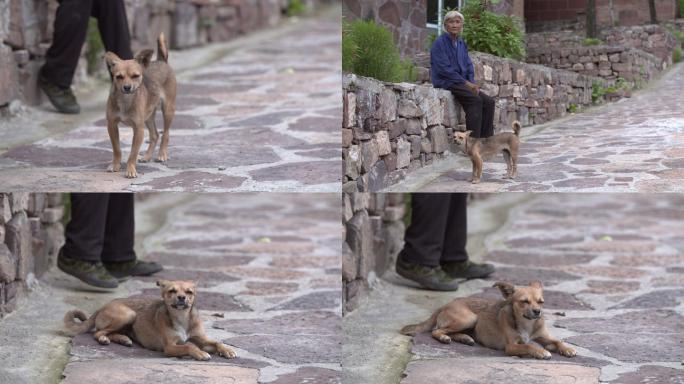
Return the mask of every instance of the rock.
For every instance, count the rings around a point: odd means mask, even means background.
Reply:
[[[355,93],[351,92],[345,92],[345,96],[343,102],[344,102],[343,107],[343,127],[347,128],[356,125],[356,97]]]
[[[410,163],[411,157],[411,144],[407,141],[400,137],[397,141],[397,169],[408,167]]]
[[[423,111],[418,107],[414,101],[406,98],[401,98],[398,103],[397,110],[397,114],[402,117],[408,117],[410,118],[423,116]]]
[[[391,148],[390,143],[389,136],[387,131],[379,131],[375,133],[373,141],[374,140],[376,144],[379,156],[384,156],[391,153]]]
[[[430,140],[432,144],[432,148],[435,153],[441,153],[448,149],[447,137],[445,128],[442,126],[437,126],[430,128],[428,132]]]
[[[361,158],[361,169],[362,173],[366,173],[370,171],[373,166],[379,159],[377,142],[374,140],[368,140],[360,143]]]

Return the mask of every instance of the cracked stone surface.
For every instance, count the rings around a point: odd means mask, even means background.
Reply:
[[[633,97],[590,109],[537,127],[523,127],[517,179],[513,180],[504,179],[506,167],[501,155],[484,162],[482,183],[476,184],[467,183],[471,168],[471,161],[461,154],[453,155],[426,167],[409,173],[406,179],[385,189],[396,192],[503,192],[508,191],[527,192],[684,192],[682,165],[684,161],[684,114],[681,107],[684,100],[679,88],[684,78],[684,65],[678,63],[658,81],[645,89],[634,93]]]
[[[25,130],[27,124],[43,127],[46,132],[40,139],[0,147],[0,182],[6,190],[47,191],[177,191],[204,192],[237,191],[291,191],[336,192],[341,190],[341,155],[339,126],[342,118],[340,79],[341,73],[340,8],[330,6],[314,16],[291,19],[267,31],[259,31],[236,40],[217,50],[223,57],[177,73],[179,85],[176,115],[171,127],[168,162],[164,164],[153,162],[138,165],[138,179],[126,179],[122,173],[112,174],[105,171],[111,159],[111,148],[106,130],[104,97],[80,116],[66,116],[55,113],[35,112],[35,118],[7,122],[0,125],[0,135]],[[133,129],[121,125],[120,132],[124,163],[130,150]],[[180,53],[170,52],[170,64],[182,59]],[[157,128],[163,127],[160,111],[157,115]],[[108,89],[109,84],[101,83],[99,87]]]
[[[469,254],[474,260],[492,262],[498,270],[490,278],[464,281],[457,292],[436,292],[421,290],[390,271],[384,275],[366,304],[344,317],[345,341],[343,352],[343,371],[349,383],[488,383],[518,382],[533,383],[644,383],[648,382],[681,383],[684,376],[681,353],[684,342],[684,289],[681,239],[684,232],[684,196],[676,194],[496,194],[479,196],[469,203]],[[491,286],[500,279],[522,285],[538,279],[544,284],[545,316],[550,333],[574,347],[578,354],[574,359],[553,354],[550,360],[508,357],[501,351],[456,343],[442,344],[425,332],[411,338],[397,333],[402,326],[424,320],[436,309],[454,298],[463,296],[499,298],[501,294]]]
[[[81,383],[84,379],[105,383],[149,382],[260,383],[341,382],[340,350],[341,346],[341,287],[339,276],[341,234],[339,230],[340,198],[335,194],[298,194],[252,193],[245,194],[152,194],[136,201],[136,222],[153,223],[154,228],[138,235],[138,254],[144,259],[154,259],[165,265],[165,270],[154,276],[133,278],[126,283],[134,296],[158,297],[159,293],[154,281],[159,278],[197,279],[200,284],[197,303],[208,336],[232,346],[238,356],[235,360],[214,356],[207,362],[165,357],[161,352],[149,351],[137,345],[130,348],[115,344],[101,346],[88,334],[78,335],[73,341],[63,383]],[[246,272],[266,265],[276,265],[282,274],[230,273],[237,268]],[[286,273],[296,273],[297,279],[290,280]],[[170,263],[165,262],[167,255],[175,255]],[[296,264],[290,260],[296,257],[303,261]],[[203,248],[199,243],[204,240],[208,246]],[[225,213],[226,217],[211,212]]]

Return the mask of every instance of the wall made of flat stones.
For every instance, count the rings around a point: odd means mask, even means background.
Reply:
[[[402,56],[409,57],[419,52],[424,52],[428,31],[426,27],[427,19],[426,13],[427,9],[427,0],[389,0],[385,1],[365,0],[343,0],[343,16],[345,21],[352,21],[357,19],[368,20],[373,20],[378,24],[388,28],[391,32]]]
[[[465,129],[463,111],[449,92],[426,85],[402,83],[396,84],[380,82],[374,79],[348,74],[343,77],[343,125],[342,129],[343,155],[344,191],[378,191],[404,178],[407,173],[446,156],[453,140],[453,131]],[[523,126],[542,123],[565,115],[571,103],[580,106],[591,104],[592,83],[596,81],[602,84],[608,84],[603,79],[537,65],[523,63],[486,54],[474,52],[470,54],[475,67],[476,79],[481,83],[483,92],[495,98],[495,129],[509,129],[513,120],[520,120]]]
[[[280,21],[287,7],[288,0],[125,0],[132,40],[131,44],[134,52],[144,48],[156,48],[156,37],[163,31],[172,49],[182,49],[214,42],[226,41],[237,36],[274,25]],[[0,4],[0,108],[5,107],[14,100],[21,100],[24,104],[37,105],[44,100],[37,86],[37,75],[52,40],[54,17],[58,5],[56,1],[16,0],[2,0]],[[83,55],[79,61],[74,81],[75,85],[85,80],[87,63]],[[312,7],[329,0],[305,0],[304,3]]]
[[[403,245],[404,227],[403,219],[405,211],[404,204],[404,195],[395,193],[385,194],[353,193],[343,193],[344,207],[343,225],[345,241],[343,245],[342,279],[343,289],[343,312],[346,313],[356,308],[372,286],[375,279],[383,275],[386,270],[394,265],[394,260]]]
[[[31,282],[40,277],[55,263],[58,251],[64,241],[62,218],[64,213],[63,194],[27,193],[0,193],[0,318],[16,309],[20,299],[25,296]]]

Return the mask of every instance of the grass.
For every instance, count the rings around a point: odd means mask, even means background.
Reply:
[[[599,45],[603,43],[600,39],[594,38],[586,38],[581,42],[583,46],[590,46]]]

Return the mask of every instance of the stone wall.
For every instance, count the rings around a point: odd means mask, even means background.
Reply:
[[[58,251],[63,243],[63,226],[61,221],[64,213],[63,196],[59,194],[0,193],[0,318],[16,309],[19,300],[24,296],[32,283],[46,272],[55,262]]]
[[[386,270],[393,267],[395,258],[403,245],[403,239],[405,227],[403,221],[405,211],[403,194],[393,194],[345,193],[343,197],[344,203],[343,227],[345,232],[345,241],[343,245],[342,279],[343,289],[343,313],[348,312],[358,307],[360,301],[368,292],[376,278],[383,275]]]
[[[427,0],[343,0],[343,19],[349,22],[356,19],[373,20],[378,24],[388,28],[391,32],[402,56],[409,57],[425,50],[425,43],[428,36],[428,31],[426,27],[427,18],[426,14],[427,6]]]
[[[132,39],[131,44],[134,52],[144,48],[156,47],[156,39],[160,32],[165,32],[172,50],[228,40],[242,34],[279,23],[289,0],[125,0]],[[57,6],[57,1],[17,0],[2,0],[0,4],[0,109],[15,99],[31,105],[40,104],[43,100],[37,85],[37,74],[52,39],[54,17]],[[73,84],[77,84],[86,77],[86,60],[81,57]],[[323,1],[317,0],[305,0],[305,4],[312,6]]]
[[[434,88],[430,85],[384,83],[373,79],[361,77],[352,74],[343,76],[343,125],[342,129],[343,155],[344,191],[378,191],[402,179],[409,172],[446,156],[455,130],[464,130],[464,114],[449,92]],[[523,63],[473,51],[471,55],[475,68],[475,76],[482,85],[482,91],[496,99],[495,124],[497,130],[509,128],[513,120],[520,120],[523,126],[542,123],[565,115],[571,104],[582,106],[591,104],[592,83],[609,84],[605,80],[568,71]]]
[[[564,29],[573,29],[579,31],[583,31],[586,14],[586,0],[565,0],[561,1],[543,0],[526,0],[524,6],[525,10],[526,28],[528,32],[555,31],[560,27]],[[617,26],[630,26],[646,24],[650,22],[650,12],[647,0],[596,0],[596,12],[597,24],[599,28]],[[661,21],[671,20],[675,18],[675,0],[655,0],[657,19]]]

